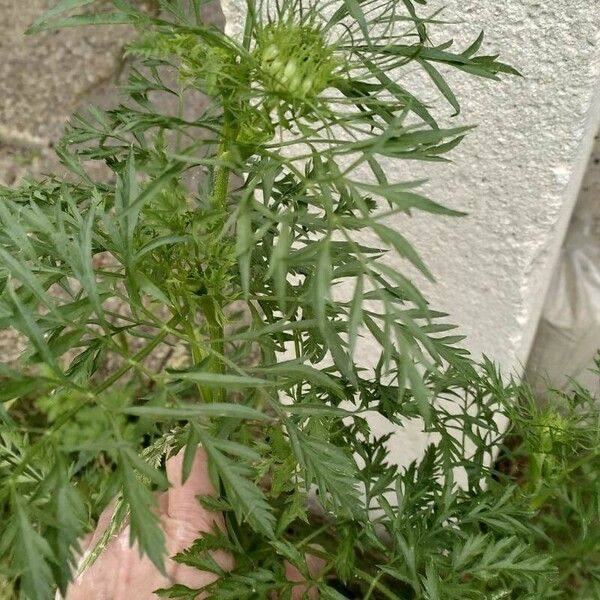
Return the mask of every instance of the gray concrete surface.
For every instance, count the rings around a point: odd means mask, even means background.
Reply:
[[[43,32],[29,37],[24,34],[28,26],[46,10],[55,4],[55,0],[0,0],[0,87],[2,91],[0,102],[0,182],[13,185],[26,174],[30,176],[57,170],[57,162],[52,153],[52,145],[60,136],[66,121],[73,111],[87,103],[89,97],[99,89],[113,87],[121,67],[122,48],[132,37],[133,31],[126,27],[75,28],[67,30]]]

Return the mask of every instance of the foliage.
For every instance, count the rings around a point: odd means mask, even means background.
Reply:
[[[431,309],[411,279],[416,271],[431,276],[407,237],[384,224],[389,215],[419,211],[447,217],[458,214],[417,192],[418,182],[397,181],[380,166],[381,159],[441,161],[461,140],[469,127],[440,128],[430,108],[389,74],[414,66],[423,70],[457,115],[461,106],[441,73],[450,68],[491,80],[516,71],[481,51],[482,35],[463,51],[451,51],[452,41],[434,45],[428,32],[442,23],[435,12],[425,16],[426,0],[349,0],[314,3],[284,0],[271,9],[250,0],[244,38],[239,41],[202,22],[200,1],[159,0],[163,16],[154,16],[123,0],[112,0],[112,9],[94,11],[94,0],[63,0],[32,26],[32,31],[85,24],[120,23],[135,25],[141,36],[127,50],[138,58],[124,90],[127,100],[113,111],[94,108],[73,118],[57,151],[70,176],[0,189],[0,326],[18,328],[29,344],[18,363],[1,367],[0,504],[5,524],[0,539],[3,572],[26,598],[45,600],[70,580],[78,541],[113,496],[119,497],[109,533],[130,519],[132,538],[159,567],[164,559],[163,536],[152,510],[153,491],[165,488],[164,459],[185,447],[188,458],[199,443],[205,448],[220,498],[202,500],[225,512],[228,532],[202,537],[176,560],[220,574],[207,591],[215,598],[289,598],[293,586],[284,576],[284,560],[292,564],[327,598],[551,598],[552,564],[532,516],[538,513],[559,532],[558,514],[540,510],[555,491],[505,482],[489,465],[502,437],[493,419],[510,408],[519,392],[514,383],[503,383],[491,362],[475,366],[442,314]],[[373,415],[397,427],[418,420],[432,440],[424,458],[403,469],[389,462],[386,436],[376,436]],[[546,437],[536,455],[537,474],[564,468]],[[207,552],[224,546],[236,558],[235,570],[223,574]],[[367,340],[381,348],[372,365],[357,364],[354,351]],[[198,592],[179,585],[161,592],[166,597],[193,598]],[[386,252],[406,259],[406,274],[388,267]],[[91,176],[90,162],[104,163],[111,176],[97,181]],[[321,556],[326,564],[316,575],[307,568],[307,553]],[[179,109],[172,114],[159,108],[161,95],[176,98]],[[175,348],[184,348],[185,359],[175,364],[161,360]],[[320,523],[306,511],[310,496],[319,505]],[[516,412],[514,422],[527,429],[533,415]],[[341,282],[354,291],[350,299],[337,292]],[[86,562],[93,561],[107,540],[105,535]],[[210,99],[203,109],[198,92]]]
[[[524,390],[522,402],[510,409],[509,415],[513,424],[511,433],[504,444],[503,459],[498,466],[513,480],[517,480],[526,493],[530,508],[535,511],[533,524],[537,530],[533,543],[540,554],[548,555],[558,579],[549,583],[548,597],[596,598],[600,596],[600,463],[600,410],[597,399],[586,390],[575,384],[573,392],[554,392],[548,405],[540,406],[528,392]],[[501,468],[510,464],[509,470]]]

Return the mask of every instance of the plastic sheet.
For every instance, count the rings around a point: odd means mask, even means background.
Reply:
[[[526,378],[533,386],[538,395],[543,397],[549,388],[567,390],[576,382],[586,387],[600,398],[600,377],[594,371],[596,358],[600,349],[600,137],[596,136],[596,142],[569,230],[549,289],[538,330],[526,370]]]
[[[573,380],[599,392],[598,376],[593,373],[594,359],[600,347],[600,242],[594,238],[582,236],[579,241],[573,239],[563,250],[552,281],[527,369],[527,377],[540,396],[545,394],[545,388],[570,389]]]

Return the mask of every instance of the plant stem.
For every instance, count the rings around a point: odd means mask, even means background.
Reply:
[[[207,326],[210,348],[220,355],[224,355],[224,333],[222,324],[218,317],[215,300],[212,296],[205,296],[202,303],[202,307]],[[213,180],[213,188],[210,203],[211,207],[226,215],[228,188],[229,190],[230,169],[226,164],[220,164],[216,168]],[[224,372],[224,366],[220,360],[213,356],[210,361],[209,372],[221,374]],[[213,394],[208,394],[204,390],[204,397],[222,403],[225,399],[225,390],[220,388]],[[226,144],[226,136],[220,147],[216,159],[226,161],[229,155]],[[225,119],[227,129],[227,111]]]
[[[222,164],[218,164],[215,170],[213,181],[212,195],[210,204],[214,208],[221,208],[225,214],[226,208],[226,203],[229,185],[230,171],[230,167],[226,164],[230,157],[230,153],[228,147],[228,140],[231,139],[235,140],[238,134],[239,127],[236,123],[235,118],[231,110],[225,107],[223,117],[223,127],[222,140],[216,158]],[[223,100],[224,106],[228,105],[224,96]]]
[[[353,568],[355,576],[368,584],[374,589],[376,589],[384,596],[390,600],[399,600],[398,596],[380,581],[381,574],[374,576],[356,566]],[[310,546],[310,554],[316,557],[328,561],[332,558],[328,553],[315,546]]]
[[[224,344],[223,339],[224,335],[223,328],[217,317],[214,301],[211,297],[206,297],[202,303],[204,316],[207,324],[209,338],[209,342],[211,349],[220,355],[224,355]],[[213,354],[210,360],[209,372],[219,374],[224,374],[224,364]],[[223,402],[225,398],[225,390],[219,387],[214,394],[210,394],[206,389],[203,393],[206,399],[211,398],[219,402]]]

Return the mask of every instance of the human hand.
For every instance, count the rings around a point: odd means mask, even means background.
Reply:
[[[177,563],[170,558],[166,559],[166,575],[161,574],[147,556],[141,557],[138,546],[129,544],[130,531],[127,524],[109,543],[94,563],[68,588],[65,600],[155,600],[159,598],[154,590],[171,587],[175,582],[196,590],[217,580],[215,574]],[[209,477],[206,452],[199,448],[189,478],[183,483],[182,478],[183,451],[168,460],[166,466],[167,476],[171,486],[168,491],[158,495],[159,516],[166,540],[166,549],[169,557],[176,555],[192,545],[202,534],[212,532],[215,525],[225,530],[223,514],[208,511],[197,500],[198,495],[217,495]],[[286,577],[291,582],[299,582],[292,590],[292,600],[317,599],[317,591],[308,586],[300,572],[286,561],[284,565]],[[109,525],[114,511],[112,504],[101,514],[95,533],[81,543],[84,555],[95,547]],[[222,551],[215,551],[212,556],[223,570],[231,570],[234,565],[232,556]],[[308,555],[307,562],[310,573],[315,575],[325,564],[321,559]],[[58,592],[55,600],[62,600]]]
[[[170,558],[165,561],[166,575],[161,574],[147,556],[140,557],[138,545],[129,546],[130,532],[128,524],[109,543],[97,559],[67,590],[66,600],[153,600],[160,597],[153,592],[161,588],[167,588],[176,583],[182,584],[194,589],[203,587],[217,579],[215,574],[177,563]],[[222,514],[208,511],[197,500],[197,495],[217,495],[208,475],[206,454],[202,449],[198,449],[190,475],[186,481],[182,482],[182,452],[168,460],[166,466],[167,476],[171,486],[169,490],[158,495],[158,508],[161,525],[165,535],[167,555],[171,557],[190,547],[201,534],[213,531],[215,524],[224,529],[225,525]],[[112,505],[102,513],[95,533],[81,544],[83,552],[93,549],[110,523],[114,509]],[[213,557],[223,570],[231,570],[233,566],[233,557],[222,551],[215,551]],[[62,597],[57,593],[57,600]]]

